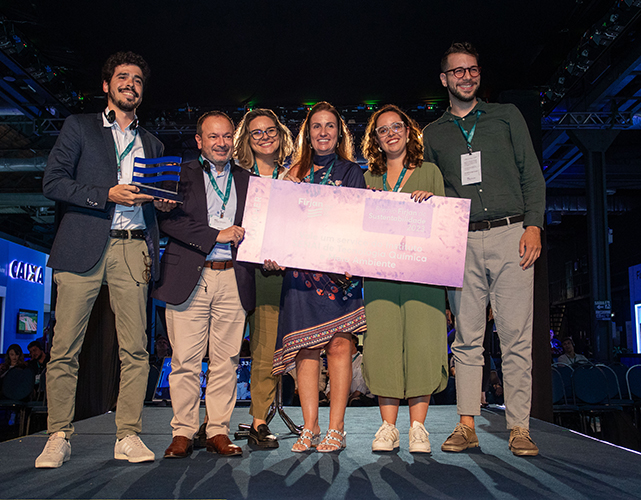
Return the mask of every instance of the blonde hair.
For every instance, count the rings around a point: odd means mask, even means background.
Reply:
[[[279,133],[280,143],[276,162],[280,167],[285,162],[286,158],[290,156],[293,150],[293,141],[291,132],[285,125],[281,123],[277,116],[272,110],[259,108],[246,113],[240,123],[234,135],[234,156],[238,161],[241,167],[248,170],[251,169],[255,161],[254,153],[251,147],[249,125],[253,119],[262,116],[272,119]]]

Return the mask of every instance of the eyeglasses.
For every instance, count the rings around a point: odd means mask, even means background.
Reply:
[[[466,72],[469,72],[470,77],[474,78],[480,75],[481,71],[481,66],[473,66],[468,68],[459,67],[445,71],[446,74],[451,72],[456,78],[460,79],[464,77]]]
[[[379,127],[375,129],[376,134],[380,137],[387,136],[390,132],[396,133],[400,133],[404,129],[405,125],[402,121],[400,122],[395,122],[389,125],[384,125]]]
[[[475,78],[481,74],[481,66],[470,66],[469,68],[465,68],[461,67],[452,69],[448,69],[447,71],[444,71],[444,73],[451,73],[457,78],[462,78],[465,76],[465,72],[469,70],[470,77]]]
[[[252,138],[257,141],[265,136],[269,138],[273,138],[277,136],[279,132],[277,127],[271,127],[264,130],[256,129],[250,132]]]

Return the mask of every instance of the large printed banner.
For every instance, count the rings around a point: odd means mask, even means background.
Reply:
[[[245,238],[239,247],[238,260],[257,263],[272,260],[282,266],[342,274],[346,272],[356,276],[458,287],[462,287],[470,205],[470,200],[435,196],[419,204],[413,201],[408,194],[290,182],[252,177],[250,181],[243,223]]]

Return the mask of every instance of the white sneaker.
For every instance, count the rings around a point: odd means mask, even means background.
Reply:
[[[409,431],[409,449],[410,453],[431,453],[431,447],[429,439],[429,433],[421,422],[415,421]]]
[[[155,456],[153,452],[149,450],[138,436],[132,434],[118,441],[117,439],[114,450],[114,458],[120,460],[127,460],[132,463],[137,463],[151,461],[155,461]]]
[[[43,451],[37,458],[35,462],[35,468],[57,468],[70,459],[71,451],[71,447],[64,432],[60,431],[50,435]]]
[[[399,432],[395,425],[391,424],[384,420],[383,423],[375,435],[372,445],[372,451],[393,451],[394,449],[399,447]]]

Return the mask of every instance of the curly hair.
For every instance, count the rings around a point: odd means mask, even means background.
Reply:
[[[102,80],[106,82],[110,82],[114,74],[116,67],[122,65],[134,65],[139,67],[142,72],[143,78],[143,84],[146,84],[150,76],[150,68],[144,59],[139,55],[130,51],[125,52],[121,51],[110,56],[102,67]]]
[[[336,149],[336,154],[342,159],[353,162],[355,161],[353,142],[352,137],[344,121],[334,106],[324,101],[315,104],[308,113],[300,128],[299,132],[296,139],[296,148],[292,160],[291,175],[302,179],[310,172],[313,162],[314,151],[311,145],[310,136],[310,122],[312,117],[317,113],[323,111],[331,112],[336,117],[339,130],[339,140]]]
[[[471,43],[467,42],[454,42],[446,51],[443,56],[441,60],[441,71],[444,72],[448,69],[448,59],[449,55],[454,54],[458,54],[460,53],[469,55],[475,58],[478,66],[479,58],[479,54],[476,49]]]
[[[276,163],[280,166],[282,166],[286,158],[291,155],[293,148],[293,140],[291,132],[285,125],[281,123],[277,115],[271,109],[265,109],[259,108],[246,113],[240,123],[234,135],[234,156],[238,161],[241,167],[248,170],[251,169],[255,161],[254,153],[250,144],[250,136],[249,125],[255,118],[263,116],[271,119],[278,130],[280,142]]]
[[[384,113],[391,112],[397,113],[405,125],[408,132],[408,142],[406,148],[405,162],[409,168],[414,168],[421,165],[423,160],[424,150],[421,133],[418,123],[395,105],[388,104],[383,107],[371,115],[367,125],[361,147],[363,155],[368,163],[368,168],[372,174],[381,175],[387,171],[387,160],[386,153],[380,148],[376,133],[376,124],[379,117]]]

